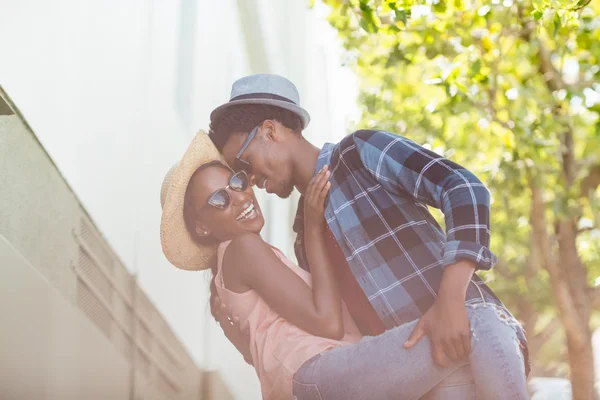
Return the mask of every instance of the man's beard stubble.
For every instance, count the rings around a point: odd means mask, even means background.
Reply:
[[[277,192],[276,191],[277,196],[283,199],[286,199],[290,197],[293,191],[294,187],[294,185],[290,183],[283,181],[279,184],[279,188]]]

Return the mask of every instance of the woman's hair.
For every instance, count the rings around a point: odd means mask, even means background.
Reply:
[[[298,135],[302,135],[302,121],[300,117],[292,111],[279,107],[259,104],[234,105],[228,109],[226,113],[211,121],[210,125],[209,136],[219,151],[222,151],[231,134],[249,133],[255,127],[259,125],[266,120],[275,120]]]
[[[196,226],[197,215],[196,214],[196,209],[193,202],[192,194],[189,183],[185,195],[184,200],[183,215],[186,228],[192,238],[197,244],[205,246],[216,245],[218,244],[216,238],[209,236],[202,236],[197,233]],[[210,269],[212,273],[210,284],[210,303],[211,313],[215,318],[215,310],[213,308],[213,300],[217,295],[215,281],[217,270],[217,258],[215,254],[209,261]],[[194,173],[190,179],[190,182],[201,171],[212,166],[220,167],[229,170],[229,168],[219,161],[213,161],[199,167]]]

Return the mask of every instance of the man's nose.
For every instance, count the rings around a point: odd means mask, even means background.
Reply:
[[[250,174],[248,178],[249,185],[251,186],[255,186],[257,181],[256,176],[255,174]]]

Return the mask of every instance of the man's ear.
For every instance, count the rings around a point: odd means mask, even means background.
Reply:
[[[261,135],[265,140],[272,141],[278,141],[282,138],[280,136],[281,134],[280,129],[278,129],[280,124],[273,120],[265,120],[262,124],[260,130]]]

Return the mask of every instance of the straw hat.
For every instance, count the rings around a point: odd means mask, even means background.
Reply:
[[[199,244],[194,241],[186,228],[183,211],[185,194],[191,177],[199,167],[212,161],[218,161],[225,162],[206,132],[200,130],[194,138],[180,161],[169,170],[163,181],[161,189],[161,200],[162,212],[160,233],[163,252],[168,260],[176,267],[187,270],[203,270],[209,268],[209,261],[217,251],[217,245],[205,246]]]

